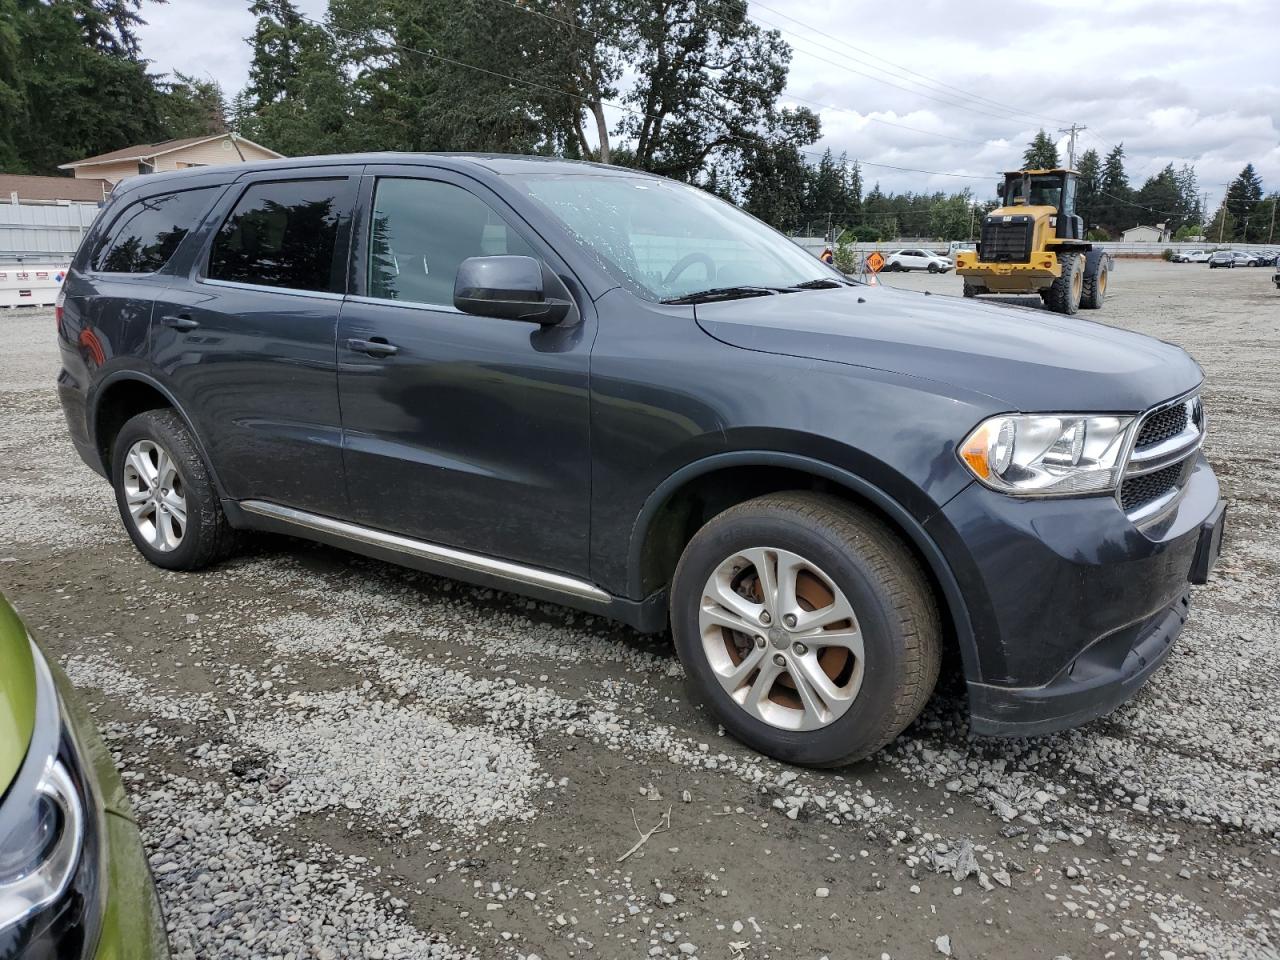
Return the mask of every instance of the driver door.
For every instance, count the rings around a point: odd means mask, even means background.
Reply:
[[[589,298],[576,294],[577,308],[565,323],[554,326],[464,314],[452,306],[453,283],[461,261],[474,256],[517,254],[540,258],[577,294],[581,289],[560,260],[499,198],[467,178],[422,167],[368,167],[362,183],[353,240],[353,294],[344,305],[337,336],[338,381],[343,427],[343,451],[350,503],[357,522],[401,535],[575,575],[587,576],[590,491],[588,367],[596,318]]]

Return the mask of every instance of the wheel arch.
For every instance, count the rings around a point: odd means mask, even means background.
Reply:
[[[919,519],[884,489],[849,470],[804,455],[760,450],[719,453],[683,466],[661,483],[647,499],[633,527],[628,556],[628,594],[645,597],[665,588],[685,545],[702,523],[731,506],[762,494],[798,489],[824,490],[870,509],[905,540],[923,566],[938,599],[946,632],[945,642],[959,651],[967,679],[981,678],[977,647],[967,604],[948,560]]]
[[[111,476],[111,448],[119,431],[128,420],[140,413],[150,410],[170,408],[176,412],[189,432],[221,497],[223,490],[215,468],[190,417],[170,390],[159,380],[141,371],[129,370],[114,373],[103,380],[96,390],[90,404],[89,417],[90,439],[107,477]]]

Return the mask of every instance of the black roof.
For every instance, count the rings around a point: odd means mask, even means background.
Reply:
[[[286,158],[162,172],[127,178],[116,187],[114,194],[130,193],[141,187],[197,178],[209,183],[226,182],[237,179],[247,173],[266,170],[294,170],[317,166],[383,164],[425,165],[474,173],[482,171],[497,176],[513,174],[589,174],[662,179],[645,171],[593,162],[534,155],[464,152],[367,152]]]

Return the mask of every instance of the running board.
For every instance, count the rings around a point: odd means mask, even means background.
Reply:
[[[507,581],[597,602],[608,603],[614,598],[596,585],[573,577],[428,542],[422,541],[264,501],[239,501],[238,507],[245,512],[316,532],[330,537],[440,564],[454,568],[497,577]]]

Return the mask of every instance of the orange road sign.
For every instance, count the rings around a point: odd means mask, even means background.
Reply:
[[[885,258],[877,251],[873,251],[864,261],[867,270],[873,273],[878,273],[885,264]]]

